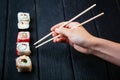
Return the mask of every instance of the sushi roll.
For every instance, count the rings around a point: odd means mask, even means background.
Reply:
[[[29,27],[29,22],[25,21],[22,21],[18,23],[18,29],[22,29],[22,30],[30,28]]]
[[[30,42],[30,32],[26,31],[22,31],[18,33],[17,42]]]
[[[18,22],[25,21],[27,21],[29,24],[30,20],[30,14],[29,13],[19,12],[18,15]]]
[[[30,47],[28,42],[17,42],[17,46],[16,51],[17,55],[30,55],[31,52]]]
[[[19,73],[20,72],[31,72],[32,70],[32,63],[29,57],[24,55],[22,56],[18,56],[20,57],[16,58],[16,67]]]

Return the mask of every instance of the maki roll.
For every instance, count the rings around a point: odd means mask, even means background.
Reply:
[[[32,70],[32,63],[29,57],[24,55],[22,56],[21,56],[17,58],[16,59],[16,67],[19,73],[20,72],[31,72]]]
[[[30,21],[30,14],[29,13],[19,12],[18,15],[18,22],[25,21],[29,23]]]
[[[18,23],[18,29],[22,29],[22,30],[30,28],[29,27],[29,22],[25,21],[22,21]]]
[[[30,47],[28,42],[18,42],[17,45],[16,51],[17,55],[30,55],[31,51],[30,52]]]
[[[30,42],[30,32],[26,31],[22,31],[18,33],[17,42]]]

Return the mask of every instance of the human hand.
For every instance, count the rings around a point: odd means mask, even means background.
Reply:
[[[53,40],[55,43],[60,42],[64,42],[68,43],[72,46],[77,50],[84,53],[90,53],[91,52],[89,48],[92,44],[94,39],[94,36],[93,36],[87,32],[83,26],[77,27],[81,24],[77,22],[72,22],[62,28],[59,28],[67,22],[63,22],[61,23],[60,23],[52,27],[51,30],[53,33],[53,37],[57,36],[57,35],[61,34],[61,36],[57,38],[56,38]]]
[[[58,35],[62,35],[59,37],[54,39],[54,42],[64,42],[68,43],[72,46],[78,51],[86,54],[91,54],[108,61],[117,65],[120,66],[120,43],[113,42],[109,40],[104,39],[92,36],[91,34],[87,32],[85,28],[82,26],[77,27],[79,24],[80,26],[80,23],[74,22],[72,22],[61,28],[61,26],[65,24],[67,22],[64,22],[60,23],[52,27],[51,30],[53,33],[53,37],[57,36]]]

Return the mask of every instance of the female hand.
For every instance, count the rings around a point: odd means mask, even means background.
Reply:
[[[83,26],[78,26],[81,24],[77,22],[72,22],[68,24],[62,28],[59,28],[67,22],[62,22],[58,24],[52,27],[51,30],[53,33],[53,37],[57,36],[57,35],[61,34],[61,36],[57,38],[56,38],[53,40],[55,43],[60,42],[64,42],[68,43],[72,46],[77,50],[84,53],[91,53],[91,49],[88,48],[93,44],[95,37],[88,33]]]

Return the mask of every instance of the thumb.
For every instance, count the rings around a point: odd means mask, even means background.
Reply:
[[[66,36],[69,36],[70,34],[70,30],[67,28],[56,28],[55,31],[60,34],[62,34]]]

